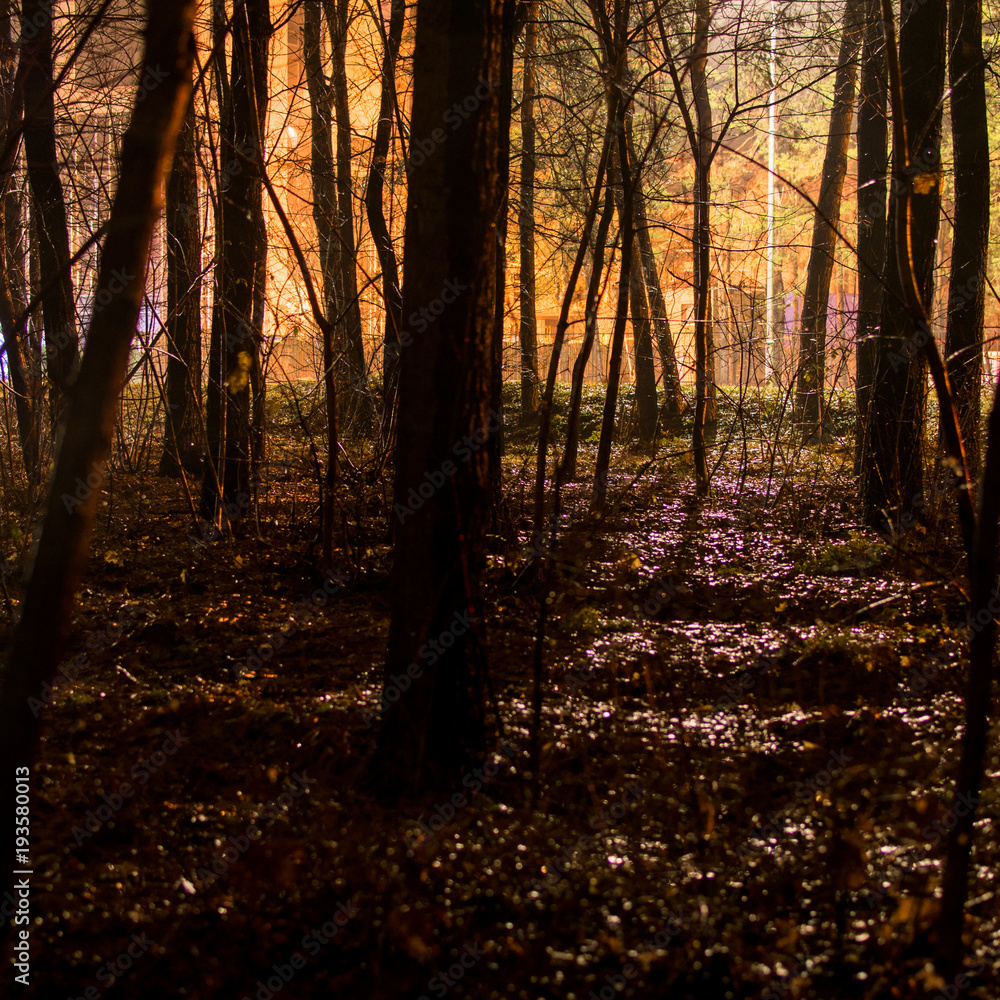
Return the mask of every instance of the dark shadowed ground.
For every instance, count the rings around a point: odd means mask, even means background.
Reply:
[[[989,998],[1000,985],[996,748],[981,806],[967,934],[978,985],[940,983],[928,964],[961,714],[965,587],[946,498],[893,546],[857,528],[847,449],[789,455],[735,442],[723,456],[710,501],[695,499],[688,458],[658,460],[634,483],[645,457],[620,456],[612,490],[618,504],[600,523],[586,515],[589,484],[574,484],[564,497],[567,527],[542,580],[525,573],[523,555],[492,560],[488,630],[501,748],[455,797],[387,809],[360,781],[377,732],[381,664],[388,624],[385,482],[370,480],[345,507],[351,532],[340,578],[323,587],[310,570],[313,486],[298,475],[274,476],[262,494],[261,530],[231,544],[198,542],[182,487],[118,476],[95,546],[73,641],[77,678],[56,693],[33,786],[33,984],[24,997],[219,998],[642,998]],[[544,655],[547,677],[540,775],[529,775],[531,664],[539,604],[553,602]],[[513,443],[509,479],[512,512],[526,543],[529,454]]]

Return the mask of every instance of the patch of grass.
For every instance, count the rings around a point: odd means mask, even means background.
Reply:
[[[806,560],[800,565],[802,572],[812,575],[844,575],[867,572],[881,566],[890,552],[890,548],[880,541],[876,541],[855,532],[846,541],[830,543],[819,550],[813,557]]]

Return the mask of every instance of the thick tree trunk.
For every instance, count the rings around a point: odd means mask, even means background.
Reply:
[[[122,143],[121,170],[98,275],[98,287],[110,290],[105,306],[92,314],[79,379],[75,386],[34,566],[2,679],[0,699],[0,765],[7,776],[29,773],[38,750],[41,710],[49,701],[63,652],[100,496],[103,475],[119,410],[119,394],[126,377],[129,353],[141,306],[150,245],[160,208],[164,174],[190,97],[195,3],[151,4],[146,41],[145,67],[161,81],[137,104]],[[14,859],[13,823],[7,822],[0,836],[4,857]],[[6,864],[0,894],[9,889],[13,864]]]
[[[690,65],[691,83],[696,116],[697,142],[695,151],[694,226],[693,252],[694,256],[694,313],[696,360],[696,408],[693,439],[693,452],[697,493],[707,494],[710,486],[706,444],[714,439],[717,424],[716,391],[714,373],[714,340],[712,324],[710,251],[711,245],[710,201],[711,195],[710,176],[713,147],[712,132],[712,113],[706,75],[709,30],[712,12],[709,0],[696,0],[693,53]]]
[[[801,320],[796,385],[795,416],[806,443],[819,441],[823,437],[827,314],[831,279],[833,270],[843,188],[846,177],[857,76],[857,56],[863,29],[866,0],[849,0],[844,13],[843,31],[834,87],[834,96],[820,187],[814,214],[812,246],[808,265]]]
[[[369,393],[357,278],[354,221],[352,162],[352,138],[346,60],[349,18],[348,0],[326,0],[323,4],[331,39],[332,58],[332,82],[331,93],[336,119],[336,193],[337,197],[336,234],[331,250],[337,287],[338,326],[342,338],[338,348],[343,361],[344,386],[339,393],[343,417],[363,432],[370,427],[373,415],[372,401]]]
[[[220,152],[223,164],[216,234],[216,282],[213,309],[207,401],[208,440],[214,469],[207,467],[203,485],[203,516],[210,520],[222,519],[235,526],[251,505],[251,383],[262,340],[262,289],[258,287],[264,273],[262,264],[266,254],[262,200],[263,134],[267,105],[267,57],[271,28],[266,0],[249,0],[234,13],[230,93],[224,116],[223,140]],[[222,487],[223,497],[218,496],[217,482]]]
[[[496,272],[494,223],[499,203],[498,178],[499,96],[481,82],[499,80],[503,0],[418,0],[411,141],[435,146],[410,178],[404,258],[404,316],[435,300],[448,306],[412,332],[413,344],[401,357],[395,463],[396,553],[393,580],[392,612],[382,705],[385,714],[374,766],[387,790],[398,793],[451,783],[480,757],[486,744],[484,695],[486,656],[482,633],[482,584],[490,489],[485,440],[497,427],[489,411]],[[452,107],[473,97],[477,106],[443,143],[434,143],[433,134]]]
[[[13,143],[4,162],[0,163],[0,319],[15,405],[23,464],[30,481],[37,483],[41,480],[40,453],[42,392],[40,354],[37,346],[26,332],[23,231],[21,202],[17,177],[17,144]],[[21,87],[16,86],[16,50],[12,38],[14,15],[12,2],[0,3],[0,149],[5,148],[12,134],[21,124],[23,111]]]
[[[383,398],[381,422],[383,444],[388,443],[396,400],[399,358],[403,330],[401,292],[397,259],[384,212],[383,196],[396,100],[395,75],[405,16],[405,0],[391,0],[388,30],[385,35],[379,115],[372,150],[366,188],[366,214],[381,267],[385,323],[383,339]]]
[[[952,89],[950,101],[954,155],[955,199],[953,247],[950,273],[946,347],[947,368],[958,413],[970,479],[977,475],[980,462],[980,414],[982,390],[983,334],[990,209],[990,158],[983,49],[981,0],[951,0],[949,18],[949,76]]]
[[[178,139],[166,192],[167,290],[168,294],[166,334],[169,353],[165,381],[165,400],[166,408],[164,448],[159,467],[159,475],[177,477],[183,472],[195,474],[203,470],[203,448],[201,368],[201,245],[194,108],[192,103]]]
[[[539,404],[538,389],[538,358],[536,296],[534,211],[534,195],[536,164],[534,111],[536,82],[535,73],[535,55],[538,33],[538,0],[532,0],[527,7],[527,20],[523,56],[523,84],[520,120],[522,143],[519,213],[519,278],[520,411],[522,422],[532,418],[537,414]]]
[[[900,29],[899,55],[909,154],[894,145],[892,157],[893,188],[890,195],[889,214],[894,223],[888,230],[883,297],[868,425],[872,460],[863,469],[862,498],[865,522],[888,531],[905,515],[920,507],[923,495],[923,455],[927,378],[927,363],[924,349],[931,332],[915,322],[908,308],[901,270],[912,271],[925,317],[932,315],[933,269],[940,212],[940,173],[941,95],[943,91],[946,47],[947,4],[942,0],[927,0],[908,9]],[[905,220],[895,218],[909,206],[909,252],[899,244],[899,232],[906,233]],[[909,185],[910,197],[903,197],[904,185]]]
[[[861,67],[860,96],[857,127],[857,212],[858,290],[856,348],[856,414],[854,476],[860,479],[870,460],[869,414],[874,373],[876,339],[882,299],[882,275],[884,270],[887,233],[886,211],[888,162],[888,131],[884,37],[879,0],[868,0]]]
[[[69,236],[62,184],[59,176],[55,134],[55,112],[53,78],[53,21],[49,4],[44,0],[22,0],[22,43],[18,76],[24,103],[24,143],[27,173],[32,193],[39,259],[47,370],[51,385],[50,406],[54,434],[62,420],[79,363],[77,333],[70,262]]]
[[[987,113],[982,42],[982,6],[980,0],[951,0],[949,15],[951,106],[955,161],[955,215],[946,347],[948,369],[971,479],[980,465],[980,409],[985,277],[988,251],[990,178]],[[998,526],[1000,519],[1000,392],[997,388],[989,421],[989,434],[974,559],[970,560],[971,605],[970,610],[971,638],[962,751],[953,810],[957,820],[948,841],[938,935],[938,971],[950,984],[961,967],[969,870],[979,794],[983,784],[991,715],[996,637]]]
[[[640,173],[635,180],[634,222],[637,244],[637,262],[641,266],[644,279],[652,332],[661,365],[664,396],[660,416],[664,429],[669,433],[678,433],[686,406],[682,392],[680,374],[666,305],[657,268],[647,215],[645,194]],[[630,160],[638,164],[632,129],[632,115],[626,118],[626,131]]]
[[[961,754],[952,809],[948,813],[955,821],[950,831],[946,852],[936,952],[937,972],[948,982],[954,982],[962,964],[969,869],[979,802],[991,740],[990,735],[991,717],[994,713],[993,694],[997,635],[996,616],[1000,598],[997,588],[998,530],[1000,523],[1000,384],[998,380],[989,419],[986,460],[983,478],[982,503],[977,521],[974,551],[969,561],[970,592],[969,623],[969,667],[964,696],[965,722],[961,743]]]

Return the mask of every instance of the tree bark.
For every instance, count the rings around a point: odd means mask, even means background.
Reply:
[[[859,265],[856,346],[856,416],[854,474],[859,481],[871,460],[869,422],[872,384],[874,380],[875,349],[882,298],[882,276],[885,265],[887,230],[886,212],[888,161],[888,131],[884,37],[879,0],[868,0],[861,66],[860,96],[857,127],[858,228],[857,245]]]
[[[566,443],[557,478],[557,492],[564,483],[574,481],[577,477],[577,462],[579,442],[579,429],[582,395],[587,366],[598,334],[598,313],[608,235],[615,211],[614,188],[615,180],[609,176],[609,183],[605,191],[605,200],[592,251],[592,265],[585,304],[584,323],[584,336],[573,366],[570,405],[567,420]],[[608,95],[609,107],[608,135],[612,134],[616,112],[613,108],[618,96],[612,93]]]
[[[212,521],[220,517],[234,527],[251,506],[251,383],[262,340],[263,263],[267,252],[262,202],[263,136],[267,105],[267,57],[271,28],[267,0],[249,0],[234,13],[230,91],[224,114],[223,139],[220,152],[222,160],[216,238],[216,282],[213,309],[207,401],[207,419],[211,464],[203,480],[203,516]]]
[[[536,301],[534,210],[534,195],[536,164],[536,143],[534,113],[536,80],[535,73],[535,56],[538,32],[538,0],[532,0],[527,7],[527,20],[523,56],[523,84],[520,118],[522,149],[520,180],[519,222],[519,279],[520,410],[522,422],[535,417],[539,407],[538,386],[539,382]]]
[[[97,284],[111,293],[102,309],[92,312],[79,379],[75,386],[32,573],[3,674],[0,698],[0,759],[5,775],[29,773],[38,751],[41,709],[49,701],[66,640],[101,492],[100,488],[119,410],[119,394],[126,377],[130,348],[142,303],[151,240],[160,208],[165,171],[190,97],[195,2],[150,5],[144,68],[159,75],[159,85],[137,100],[130,125],[122,140],[121,169],[100,264]],[[13,823],[5,823],[0,838],[5,858],[14,858]],[[3,891],[9,890],[13,863],[5,866]]]
[[[957,407],[970,479],[976,477],[980,462],[980,425],[986,273],[990,219],[990,157],[982,34],[982,0],[951,0],[949,7],[949,77],[952,90],[950,101],[954,155],[955,208],[945,353],[953,397]]]
[[[953,808],[948,815],[956,818],[948,839],[942,881],[942,901],[938,919],[936,957],[937,972],[949,982],[954,982],[962,964],[969,868],[979,801],[990,742],[997,632],[996,617],[1000,596],[997,589],[998,529],[1000,522],[1000,385],[998,381],[989,418],[982,504],[977,521],[974,550],[969,561],[970,593],[969,619],[969,665],[964,697],[965,719]]]
[[[480,758],[486,744],[484,692],[486,657],[482,634],[482,587],[490,490],[485,438],[497,428],[489,409],[496,276],[494,223],[498,208],[500,107],[497,93],[483,82],[499,80],[503,0],[418,0],[411,137],[416,148],[433,147],[410,177],[404,257],[404,316],[438,300],[448,305],[412,331],[412,347],[401,354],[395,464],[396,557],[393,574],[392,611],[382,704],[385,717],[373,766],[385,789],[396,794],[450,784]],[[475,97],[476,107],[442,144],[433,138],[449,110]]]
[[[397,258],[384,213],[383,196],[396,100],[395,75],[405,16],[405,0],[391,0],[388,30],[385,35],[379,115],[372,150],[366,188],[366,214],[381,267],[385,323],[383,339],[382,443],[388,443],[396,400],[399,358],[402,332],[402,302]]]
[[[801,320],[796,384],[795,415],[805,443],[822,440],[824,429],[823,407],[825,387],[826,329],[829,295],[834,262],[843,188],[846,177],[857,77],[857,56],[863,30],[866,0],[849,0],[845,9],[841,44],[834,86],[834,95],[819,194],[814,213],[812,245],[808,265]]]
[[[164,448],[159,467],[160,476],[178,477],[184,472],[195,474],[203,470],[202,390],[201,385],[201,244],[194,107],[192,102],[178,139],[166,191],[167,291],[168,295],[166,332],[168,355],[164,394],[166,407]]]
[[[495,91],[499,104],[498,179],[499,185],[495,220],[494,258],[495,283],[490,392],[490,410],[496,417],[496,427],[486,443],[490,470],[490,491],[491,533],[506,544],[515,534],[504,502],[502,459],[505,452],[503,389],[503,358],[506,299],[507,246],[510,176],[510,138],[512,118],[513,82],[516,37],[518,29],[518,0],[503,0],[500,44],[501,48],[499,76],[496,81],[487,81]]]
[[[629,294],[636,376],[635,392],[638,421],[637,428],[639,441],[644,444],[652,443],[655,438],[658,415],[658,406],[650,318],[640,257],[641,252],[637,240],[633,250],[629,278]]]
[[[658,412],[658,406],[648,303],[646,297],[638,239],[634,237],[628,274],[620,272],[620,280],[629,282],[629,307],[631,322],[635,371],[634,399],[638,418],[636,428],[638,440],[643,444],[650,444],[655,437]],[[634,235],[636,214],[634,196],[626,209],[624,185],[619,182],[614,187],[618,216],[624,233],[624,212],[630,211],[632,218],[631,226]],[[632,170],[638,171],[638,165],[632,163]],[[616,163],[621,157],[616,154]],[[619,169],[619,179],[622,173]]]
[[[615,430],[622,355],[624,346],[625,326],[629,310],[629,281],[627,277],[631,270],[634,242],[632,213],[626,210],[621,217],[621,279],[619,283],[614,326],[612,336],[607,383],[595,469],[593,506],[596,510],[603,506],[606,497],[612,445]],[[631,198],[632,191],[630,166],[624,136],[624,107],[622,107],[619,119],[616,123],[616,131],[619,135],[619,157],[621,176],[627,199]]]
[[[17,180],[17,144],[13,142],[8,155],[0,165],[0,304],[0,320],[14,397],[22,459],[29,480],[37,484],[41,481],[40,455],[42,394],[40,353],[31,336],[26,332],[23,229],[21,200]],[[23,118],[22,91],[16,84],[17,53],[12,39],[13,3],[0,3],[0,148],[6,148],[11,136],[20,126]]]
[[[960,425],[970,478],[978,472],[985,277],[988,251],[990,179],[987,114],[982,39],[982,6],[980,0],[952,0],[949,10],[949,35],[951,106],[955,161],[955,216],[946,341],[947,365]],[[970,859],[975,831],[976,807],[983,782],[993,704],[992,685],[995,668],[998,538],[1000,518],[1000,389],[994,392],[974,556],[970,561],[970,625],[972,629],[962,749],[953,810],[957,821],[948,839],[938,931],[937,970],[952,983],[961,968]]]
[[[34,204],[33,216],[37,233],[45,342],[46,362],[50,384],[50,410],[54,435],[62,421],[79,364],[78,343],[70,261],[69,234],[62,184],[59,176],[55,135],[55,111],[53,77],[53,18],[47,0],[22,0],[22,41],[18,76],[24,103],[24,143],[27,172]]]
[[[640,173],[635,179],[634,222],[637,244],[636,260],[642,269],[653,337],[661,364],[664,396],[660,416],[664,430],[670,433],[679,433],[686,406],[683,395],[679,370],[667,309],[656,264],[647,213],[645,193]],[[632,115],[626,118],[626,131],[630,161],[638,164],[632,126]]]
[[[339,354],[343,361],[344,387],[338,392],[342,410],[341,417],[363,432],[370,427],[373,411],[368,384],[356,266],[352,166],[352,138],[346,60],[348,29],[348,0],[325,0],[323,4],[330,33],[333,58],[331,95],[336,118],[336,233],[331,249],[333,259],[332,268],[337,284],[337,327],[341,332]]]
[[[562,349],[569,324],[569,314],[575,298],[576,287],[584,264],[610,166],[612,147],[612,128],[606,128],[596,176],[583,226],[579,244],[566,284],[546,376],[546,384],[540,407],[538,446],[536,458],[534,496],[534,520],[533,537],[536,543],[541,543],[544,537],[546,522],[545,489],[551,420],[555,387]],[[559,492],[557,488],[552,523],[555,527],[558,515]],[[543,608],[539,626],[540,634],[544,629],[546,612]]]
[[[931,332],[916,324],[908,309],[901,271],[911,267],[924,315],[930,317],[934,290],[933,271],[940,212],[940,173],[941,95],[943,91],[946,47],[947,4],[942,0],[929,0],[908,8],[900,29],[899,56],[909,151],[892,146],[892,186],[888,213],[894,223],[888,230],[883,297],[868,425],[871,441],[871,460],[863,470],[862,499],[866,524],[891,531],[900,518],[919,508],[923,497],[923,453],[927,379],[927,363],[924,349]],[[896,218],[909,205],[909,252],[900,247],[898,233],[906,231],[905,220]],[[908,186],[910,197],[904,197],[904,185]]]
[[[611,180],[609,187],[613,192],[615,180],[619,181],[623,194],[619,211],[621,254],[621,267],[605,397],[596,463],[592,506],[597,510],[603,505],[606,495],[612,443],[615,430],[621,363],[626,323],[629,310],[629,279],[635,242],[633,207],[633,173],[630,161],[625,125],[631,102],[628,98],[626,58],[630,0],[614,0],[612,24],[602,0],[591,0],[591,8],[600,33],[609,77],[606,98],[609,108],[609,126],[617,141],[613,162],[617,165],[618,178]]]
[[[714,341],[712,323],[710,254],[711,242],[710,201],[711,195],[710,174],[713,149],[712,130],[712,113],[706,73],[711,7],[708,0],[696,0],[693,51],[690,67],[691,83],[696,117],[697,141],[695,150],[694,229],[693,249],[694,257],[694,311],[696,362],[696,408],[693,438],[693,452],[697,493],[707,495],[710,486],[706,443],[714,439],[717,419],[714,367]]]
[[[322,554],[324,563],[332,559],[335,486],[338,476],[339,406],[332,401],[338,399],[338,379],[343,385],[344,373],[338,365],[337,325],[340,299],[339,276],[340,259],[337,243],[338,198],[332,136],[331,99],[322,64],[322,38],[323,6],[320,0],[306,0],[304,7],[304,58],[310,102],[311,122],[311,173],[313,196],[313,217],[317,231],[323,294],[323,309],[328,323],[321,329],[327,424],[327,457],[322,508]]]

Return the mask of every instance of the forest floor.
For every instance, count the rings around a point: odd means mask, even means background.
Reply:
[[[312,570],[314,488],[295,473],[273,475],[260,499],[260,535],[210,544],[199,538],[181,485],[119,474],[96,535],[69,656],[77,676],[54,694],[32,790],[32,983],[24,997],[219,998],[599,998],[995,998],[1000,990],[1000,904],[996,743],[980,808],[967,934],[976,983],[943,984],[928,965],[959,731],[966,632],[961,558],[944,501],[892,545],[858,527],[849,451],[840,445],[779,455],[752,443],[721,455],[710,499],[695,497],[689,459],[617,455],[610,514],[600,521],[588,516],[589,478],[567,488],[551,579],[531,579],[517,556],[491,564],[488,623],[493,691],[504,743],[456,803],[428,801],[390,810],[365,791],[362,777],[374,746],[389,609],[385,482],[374,483],[346,509],[353,543],[340,579],[322,589]],[[540,601],[551,594],[540,774],[528,775],[532,658]],[[507,496],[522,542],[528,538],[529,451],[512,442]]]

